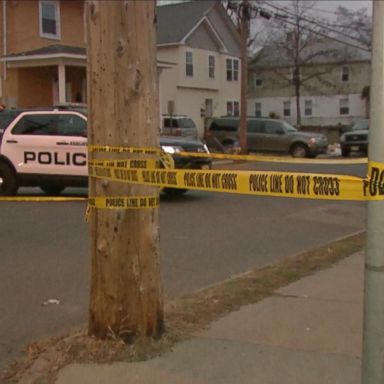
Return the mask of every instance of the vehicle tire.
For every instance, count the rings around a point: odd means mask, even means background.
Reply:
[[[341,151],[342,157],[348,157],[350,154],[350,150],[348,149],[342,148]]]
[[[309,157],[309,152],[308,147],[304,144],[298,143],[293,145],[290,152],[291,152],[292,157],[298,158],[302,158]]]
[[[52,184],[46,184],[48,185],[44,185],[40,186],[41,190],[47,194],[51,196],[55,196],[60,194],[65,188],[65,186]]]
[[[174,197],[178,196],[182,196],[184,194],[189,190],[185,189],[169,188],[164,188],[163,191],[166,195],[170,196],[174,196]]]
[[[8,164],[4,163],[0,163],[0,196],[10,196],[15,195],[18,189],[17,177],[14,171]]]

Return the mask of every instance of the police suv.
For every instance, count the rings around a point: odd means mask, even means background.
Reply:
[[[20,113],[6,128],[0,131],[0,196],[14,195],[20,186],[37,186],[50,195],[58,194],[67,187],[86,187],[88,183],[87,148],[87,119],[82,113],[74,111],[53,110],[49,111],[28,111]],[[161,138],[160,143],[165,150],[173,154],[179,150],[184,150],[195,152],[207,152],[206,146],[198,140],[184,140],[187,146],[183,149],[184,141],[175,143],[165,138]],[[205,159],[186,158],[179,160],[178,168],[204,168],[210,165],[210,159]]]

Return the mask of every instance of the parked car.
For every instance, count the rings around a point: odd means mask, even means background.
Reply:
[[[87,144],[87,118],[83,113],[72,111],[46,110],[48,111],[26,111],[18,114],[0,134],[0,195],[14,195],[20,186],[37,186],[47,193],[53,195],[58,194],[67,187],[86,187],[88,183]],[[177,156],[177,152],[207,152],[207,148],[201,141],[194,139],[167,137],[161,137],[160,144],[166,152],[171,153],[175,160],[176,168],[186,168],[197,169],[210,168],[212,160]],[[184,193],[186,190],[165,190],[165,192],[176,193]]]
[[[247,120],[247,141],[248,151],[253,152],[262,152],[285,153],[291,154],[294,157],[314,157],[327,151],[328,145],[327,139],[323,134],[299,131],[294,127],[283,120],[256,118],[249,117]],[[209,135],[219,141],[225,148],[229,148],[238,145],[239,139],[239,125],[240,119],[237,117],[223,117],[214,119],[209,126]]]
[[[351,129],[340,136],[340,144],[342,156],[345,157],[349,156],[351,152],[361,152],[367,155],[368,153],[368,143],[369,123],[369,119],[362,119],[355,122]]]
[[[198,138],[198,131],[195,122],[189,117],[185,115],[162,115],[162,121],[161,134],[168,136],[178,136]]]

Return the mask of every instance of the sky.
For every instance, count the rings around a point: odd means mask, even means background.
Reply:
[[[355,10],[361,8],[367,8],[371,13],[372,9],[372,1],[370,0],[318,0],[316,7],[323,11],[325,13],[324,11],[332,11],[336,10],[339,5],[350,9]]]

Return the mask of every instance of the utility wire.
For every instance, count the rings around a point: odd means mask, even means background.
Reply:
[[[300,16],[296,14],[284,7],[280,7],[267,2],[265,2],[265,4],[276,9],[280,11],[282,11],[290,15],[296,19],[297,18],[314,24],[320,27],[332,32],[337,33],[351,40],[361,43],[361,40],[358,39],[346,34],[341,31],[333,29],[326,25],[320,23],[316,20],[307,18],[308,17]]]
[[[317,21],[313,19],[309,19],[303,16],[300,16],[295,14],[291,11],[283,7],[280,7],[270,3],[266,2],[265,3],[265,4],[279,11],[282,11],[289,15],[293,15],[291,17],[297,18],[308,22],[316,25],[322,28],[331,32],[336,33],[349,39],[349,40],[353,40],[359,43],[362,43],[362,41],[356,38],[350,36],[342,32],[335,29],[329,27],[329,26],[322,24]],[[368,50],[362,47],[359,47],[359,48]]]
[[[338,42],[345,45],[350,46],[354,48],[363,50],[371,53],[370,49],[359,46],[339,39],[335,37],[324,34],[318,31],[316,31],[305,26],[301,26],[301,28],[318,35]],[[278,18],[283,21],[294,26],[296,26],[296,24],[290,21],[285,18],[278,15],[275,15],[276,18]]]

